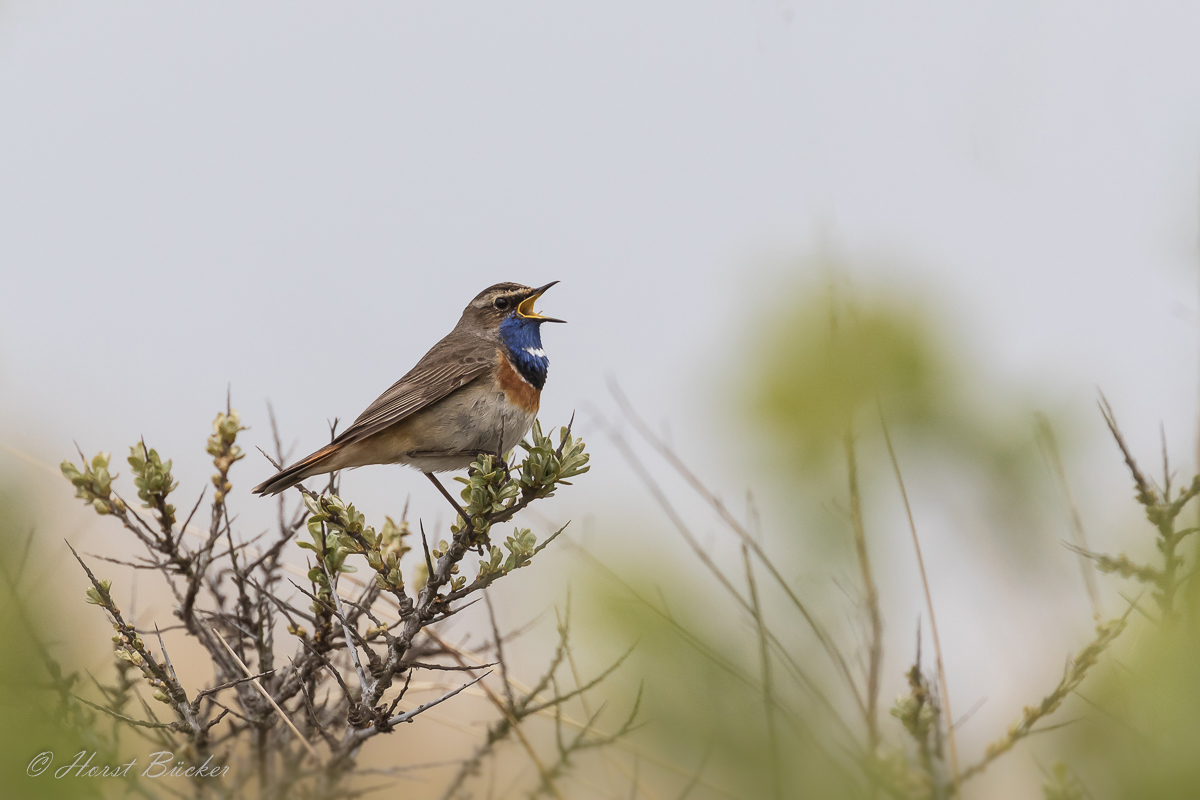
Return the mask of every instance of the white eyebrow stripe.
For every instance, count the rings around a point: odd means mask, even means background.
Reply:
[[[539,358],[544,358],[546,355],[544,349],[540,348],[528,347],[524,350],[530,355]]]

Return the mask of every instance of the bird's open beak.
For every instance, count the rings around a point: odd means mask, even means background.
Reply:
[[[531,294],[524,300],[520,302],[517,308],[517,313],[524,318],[537,320],[541,322],[546,322],[565,323],[565,320],[543,316],[534,311],[534,304],[536,300],[550,288],[555,285],[559,281],[553,281],[543,286],[533,290]]]

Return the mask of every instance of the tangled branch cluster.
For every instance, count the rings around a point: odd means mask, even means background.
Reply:
[[[281,498],[277,537],[269,544],[237,538],[227,503],[233,488],[229,470],[245,455],[236,442],[244,427],[235,409],[217,414],[206,448],[215,469],[208,528],[191,526],[205,493],[180,525],[171,499],[178,488],[170,462],[140,441],[127,458],[144,516],[116,492],[109,453],[60,466],[79,497],[99,514],[114,518],[143,545],[144,553],[132,561],[98,557],[134,569],[160,572],[174,598],[177,627],[206,650],[214,668],[211,686],[192,692],[178,679],[160,633],[156,652],[118,608],[111,580],[99,578],[77,553],[90,583],[86,601],[103,608],[114,627],[114,654],[123,677],[135,669],[169,713],[162,717],[146,705],[147,720],[127,716],[106,691],[104,704],[78,699],[172,748],[190,763],[243,759],[226,782],[196,781],[195,793],[237,797],[254,781],[262,796],[280,797],[298,788],[315,797],[345,797],[364,741],[386,734],[486,677],[484,667],[500,665],[507,702],[497,706],[502,718],[489,732],[488,743],[465,759],[446,796],[459,792],[495,744],[533,714],[562,715],[562,704],[593,687],[609,673],[572,690],[559,691],[555,673],[567,650],[567,628],[560,626],[561,643],[545,676],[521,699],[515,701],[493,616],[496,660],[488,665],[443,641],[430,627],[457,614],[493,583],[530,564],[564,529],[539,542],[529,528],[514,528],[499,545],[493,544],[495,529],[535,501],[549,497],[589,469],[585,444],[564,426],[554,442],[536,423],[523,447],[526,456],[512,468],[493,455],[480,455],[462,481],[461,504],[437,484],[457,512],[448,536],[431,547],[421,526],[419,549],[409,520],[387,518],[378,529],[338,493],[335,475],[321,493],[302,488],[303,504],[290,512]],[[467,672],[470,680],[408,711],[400,710],[416,669]],[[570,753],[607,743],[631,727],[633,716],[614,734],[593,733],[593,718],[569,744],[559,737],[560,760],[542,776],[538,791],[551,790]],[[311,554],[302,580],[286,579],[285,547],[303,532],[296,546]],[[277,636],[284,625],[295,646],[282,660]],[[371,571],[373,580],[350,578],[360,567]],[[127,677],[125,699],[136,689],[136,679]]]

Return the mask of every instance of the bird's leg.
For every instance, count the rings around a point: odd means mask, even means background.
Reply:
[[[471,528],[472,524],[470,518],[461,506],[445,488],[437,478],[432,473],[426,472],[425,475],[435,486],[439,491],[454,508],[464,521],[464,524]]]

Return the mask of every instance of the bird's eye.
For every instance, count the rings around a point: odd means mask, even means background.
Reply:
[[[496,309],[503,311],[508,309],[510,305],[510,301],[505,297],[500,297],[495,300],[493,304]]]

